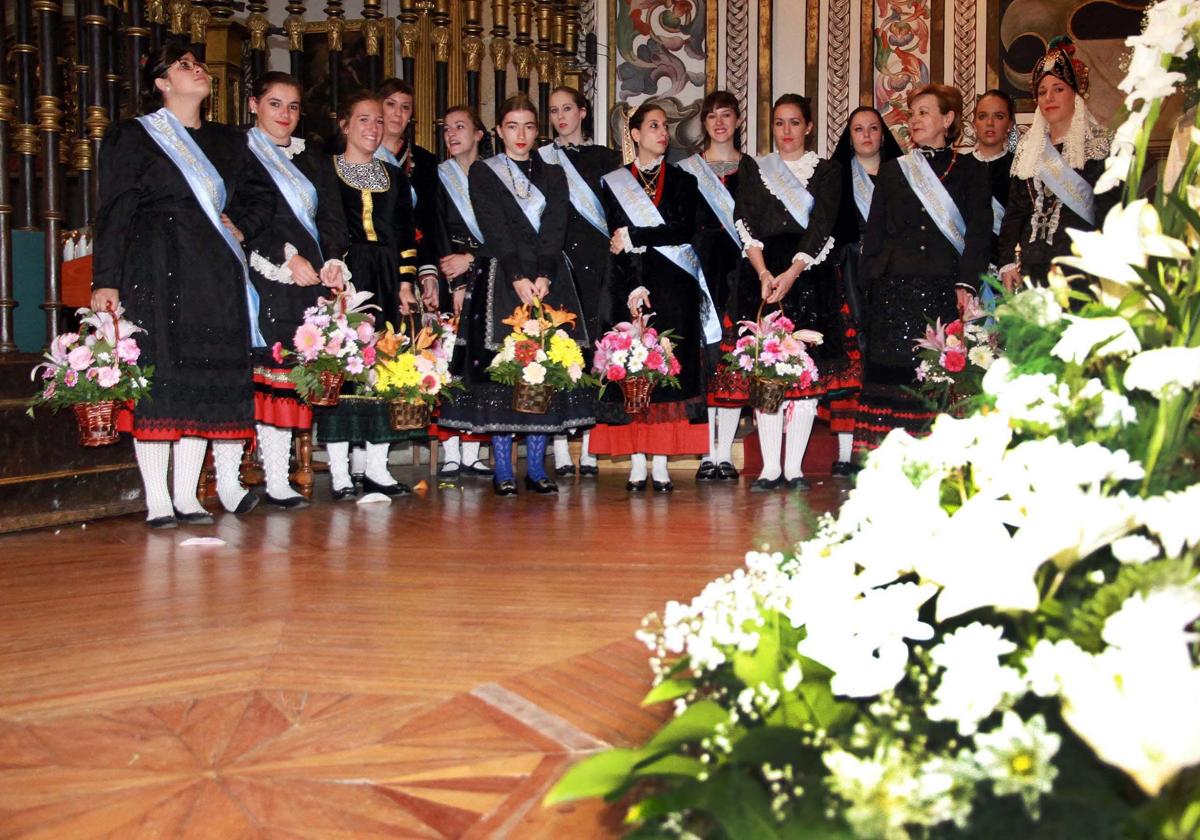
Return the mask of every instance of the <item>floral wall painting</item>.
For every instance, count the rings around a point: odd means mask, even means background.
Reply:
[[[1077,56],[1088,65],[1090,72],[1089,110],[1103,123],[1109,122],[1119,112],[1122,95],[1115,87],[1125,73],[1127,50],[1124,43],[1126,38],[1139,32],[1149,0],[1001,0],[999,32],[999,86],[1015,97],[1019,110],[1033,111],[1034,103],[1029,91],[1030,75],[1034,63],[1043,54],[1051,38],[1061,34],[1068,34],[1076,44]]]
[[[909,91],[930,82],[930,49],[931,15],[928,0],[875,0],[874,53],[874,96],[875,106],[883,116],[886,123],[902,143],[907,143],[907,95]]]
[[[710,77],[715,76],[716,55],[710,55],[707,47],[709,28],[716,26],[716,10],[709,0],[616,0],[610,7],[610,34],[618,58],[610,66],[610,101],[632,110],[648,98],[654,98],[663,103],[672,127],[674,141],[678,146],[691,147],[701,140],[702,130],[699,121],[699,111]]]

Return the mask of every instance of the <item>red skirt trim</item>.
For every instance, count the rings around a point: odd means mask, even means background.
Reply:
[[[255,367],[253,374],[255,420],[260,423],[277,427],[304,431],[312,429],[313,416],[311,407],[300,398],[296,392],[295,385],[287,378],[288,368],[277,368]]]
[[[479,443],[484,444],[490,442],[491,438],[491,434],[474,434],[441,427],[436,422],[431,424],[428,430],[429,435],[436,438],[440,442],[444,442],[449,439],[455,437],[460,437],[463,442]]]
[[[636,422],[622,425],[599,424],[592,429],[589,447],[590,453],[614,456],[625,456],[637,453],[656,455],[702,455],[709,450],[709,437],[707,424],[695,424],[684,421],[653,423]]]

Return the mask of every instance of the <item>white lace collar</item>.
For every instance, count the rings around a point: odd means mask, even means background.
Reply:
[[[659,155],[649,165],[643,166],[635,157],[635,163],[637,166],[638,170],[644,172],[656,170],[664,161],[664,155]]]
[[[802,185],[806,187],[820,161],[819,157],[814,151],[809,151],[796,160],[781,160],[796,177]],[[770,192],[771,187],[760,167],[760,177]]]
[[[980,149],[977,147],[972,150],[972,155],[981,162],[988,163],[998,160],[1006,155],[1009,151],[1006,147],[1002,147],[1000,152],[990,157],[986,157],[981,153]]]
[[[302,138],[292,137],[288,145],[278,147],[289,160],[301,153],[305,150],[306,141]]]

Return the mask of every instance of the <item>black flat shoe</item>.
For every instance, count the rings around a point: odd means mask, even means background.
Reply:
[[[655,493],[669,493],[673,492],[673,483],[669,480],[665,482],[660,482],[656,480],[651,482]]]
[[[342,501],[355,498],[357,491],[353,484],[350,486],[345,488],[339,489],[336,488],[332,490],[331,494],[334,501]]]
[[[363,493],[379,493],[388,496],[407,495],[411,493],[411,488],[406,484],[399,482],[388,485],[378,483],[368,478],[364,477],[362,484]]]
[[[696,481],[701,482],[711,482],[720,479],[717,466],[711,461],[705,460],[701,464],[696,474]]]
[[[247,491],[238,504],[234,511],[231,511],[236,515],[246,515],[255,509],[259,505],[260,498],[257,494]]]
[[[462,471],[465,475],[475,477],[482,477],[491,478],[494,473],[493,469],[484,462],[477,460],[473,464],[465,466]]]
[[[460,475],[462,471],[462,467],[460,463],[455,461],[448,461],[437,471],[437,478],[441,480],[456,480]]]
[[[831,471],[831,475],[837,477],[849,477],[854,475],[861,470],[861,466],[852,462],[840,461],[835,461],[832,466]]]
[[[308,507],[310,502],[300,495],[279,499],[268,494],[265,497],[265,502],[271,506],[283,509],[299,509]]]
[[[525,489],[540,494],[557,494],[558,488],[554,481],[549,478],[536,479],[526,476],[524,480]]]
[[[172,529],[177,527],[177,519],[173,516],[167,515],[147,520],[146,524],[150,529],[159,530]]]
[[[737,481],[740,475],[740,473],[732,463],[727,461],[719,463],[716,468],[718,479],[722,481]]]
[[[555,475],[559,477],[573,477],[576,473],[576,467],[573,465],[564,465],[555,468]]]
[[[190,513],[184,513],[175,507],[174,512],[174,517],[178,522],[196,525],[211,525],[215,523],[214,517],[207,511],[202,511]]]
[[[495,495],[502,497],[514,497],[518,495],[517,486],[515,480],[493,481]]]
[[[631,480],[626,482],[626,490],[632,492],[645,492],[647,485],[647,481],[643,479],[639,481],[633,481]]]
[[[580,464],[578,471],[579,477],[597,477],[599,473],[598,465],[588,465]]]
[[[787,487],[792,490],[807,491],[811,489],[811,484],[805,476],[798,477],[786,480]]]
[[[784,486],[784,479],[780,476],[773,479],[767,479],[761,478],[757,479],[750,484],[750,490],[756,492],[772,491]]]

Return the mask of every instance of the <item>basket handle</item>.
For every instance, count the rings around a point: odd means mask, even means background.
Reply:
[[[114,347],[120,341],[119,330],[119,321],[111,300],[106,303],[105,311],[109,313],[113,320],[114,334]]]

